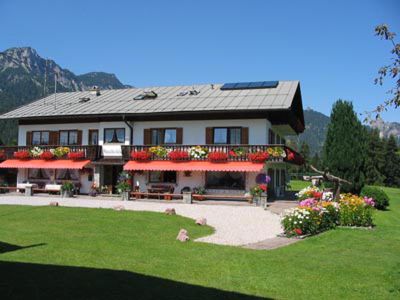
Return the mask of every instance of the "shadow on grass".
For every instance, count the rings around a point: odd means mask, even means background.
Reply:
[[[243,299],[254,300],[263,298],[183,283],[165,279],[124,271],[88,268],[25,263],[0,261],[0,291],[1,299],[116,299],[220,299]]]
[[[7,243],[0,241],[0,254],[8,252],[20,250],[29,248],[41,246],[46,245],[45,243],[35,244],[27,246],[20,246]]]

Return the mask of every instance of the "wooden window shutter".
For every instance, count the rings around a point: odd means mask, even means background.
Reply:
[[[249,128],[247,127],[242,127],[241,132],[241,144],[248,145],[249,143]]]
[[[50,131],[49,134],[49,144],[52,145],[58,145],[59,143],[59,132],[57,131]]]
[[[28,146],[32,145],[32,133],[33,132],[29,131],[27,132],[26,133],[26,145]]]
[[[77,132],[77,143],[78,145],[82,145],[82,132],[83,131],[79,130]]]
[[[143,144],[146,145],[150,145],[151,143],[151,129],[144,129],[144,137]]]
[[[207,127],[206,130],[206,144],[213,144],[213,128],[211,127]]]
[[[176,128],[176,144],[183,144],[183,128]]]

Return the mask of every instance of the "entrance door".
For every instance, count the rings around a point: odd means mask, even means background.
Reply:
[[[121,165],[104,165],[104,170],[103,174],[104,176],[103,181],[105,186],[111,187],[113,195],[114,193],[115,195],[118,191],[116,190],[116,186],[118,183],[118,178],[120,174],[123,170],[123,166]]]
[[[275,196],[275,169],[268,168],[268,175],[271,179],[270,183],[268,185],[268,198],[274,198]]]

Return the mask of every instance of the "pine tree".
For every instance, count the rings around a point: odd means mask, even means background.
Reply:
[[[310,164],[314,166],[315,168],[320,169],[321,169],[321,163],[320,158],[318,154],[319,153],[315,153],[315,154],[312,158]]]
[[[369,184],[382,185],[385,179],[384,173],[385,163],[385,141],[379,137],[379,130],[373,130],[368,132],[367,136],[368,140],[366,157],[365,166],[365,171],[366,183]]]
[[[352,103],[347,101],[339,100],[334,103],[330,117],[331,121],[328,127],[327,135],[323,150],[323,164],[333,175],[341,177],[353,183],[350,185],[343,185],[342,191],[350,191],[355,193],[359,193],[365,182],[364,170],[363,170],[365,161],[366,133],[361,123],[354,112]]]
[[[302,142],[300,148],[300,153],[304,159],[304,163],[300,168],[300,172],[303,173],[308,172],[309,168],[310,160],[310,150],[309,146],[306,142]]]
[[[396,141],[392,134],[387,141],[385,149],[385,156],[384,154],[385,162],[384,174],[386,177],[384,181],[386,186],[400,186],[400,155],[399,157]]]

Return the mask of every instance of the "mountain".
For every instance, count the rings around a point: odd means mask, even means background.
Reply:
[[[11,48],[0,53],[0,114],[54,92],[54,79],[56,75],[57,91],[61,92],[86,90],[95,85],[103,89],[120,89],[130,87],[121,83],[115,75],[102,72],[93,72],[80,75],[76,75],[67,69],[62,68],[53,60],[40,57],[36,50],[30,47],[25,47],[21,48]],[[17,130],[15,121],[0,121],[0,141],[8,143],[15,139]]]
[[[388,138],[392,135],[396,138],[396,139],[399,145],[400,143],[400,123],[396,122],[386,122],[381,119],[373,120],[370,124],[371,127],[379,130],[380,134],[381,137]]]

